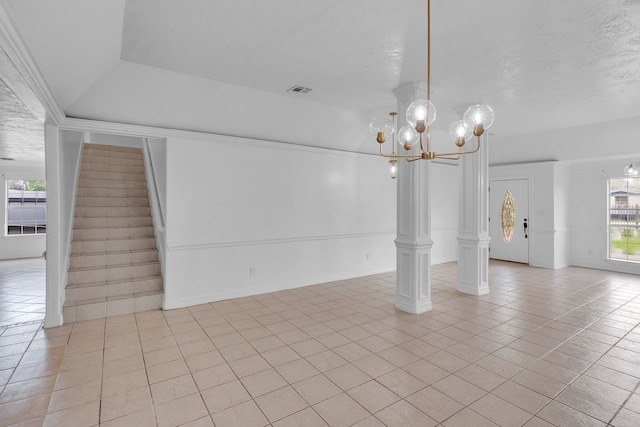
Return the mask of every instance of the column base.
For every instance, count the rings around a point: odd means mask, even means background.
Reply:
[[[489,245],[490,237],[466,237],[459,236],[458,239],[458,276],[457,291],[476,296],[485,295],[489,294],[488,275]]]
[[[397,296],[395,306],[399,310],[413,314],[419,314],[433,310],[432,309],[432,305],[430,300],[426,301],[419,301],[417,302],[406,299]]]

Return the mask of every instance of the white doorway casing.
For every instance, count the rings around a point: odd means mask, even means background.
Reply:
[[[490,258],[529,264],[529,234],[530,230],[529,203],[529,179],[518,179],[516,180],[495,180],[490,182],[490,219],[489,226],[491,239],[490,248]],[[512,194],[515,214],[513,235],[508,242],[503,232],[502,210],[504,202],[508,192]]]

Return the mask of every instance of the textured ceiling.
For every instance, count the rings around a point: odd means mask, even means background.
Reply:
[[[426,0],[325,0],[223,1],[201,0],[6,0],[15,22],[62,109],[68,116],[243,136],[368,152],[378,149],[366,130],[371,117],[396,109],[392,89],[406,82],[426,79]],[[640,0],[490,0],[433,0],[432,5],[432,99],[439,110],[435,128],[444,131],[467,104],[489,102],[495,109],[494,141],[512,153],[498,161],[517,161],[597,156],[577,140],[560,141],[565,149],[556,151],[553,143],[537,154],[518,146],[519,137],[568,128],[580,129],[605,122],[626,124],[640,118]],[[610,155],[637,153],[630,135],[608,142]],[[297,84],[314,89],[307,95],[286,93],[287,88]]]
[[[44,138],[43,123],[35,117],[31,110],[27,108],[5,84],[1,79],[0,82],[0,167],[18,165],[37,165],[44,166],[45,153],[44,148]]]

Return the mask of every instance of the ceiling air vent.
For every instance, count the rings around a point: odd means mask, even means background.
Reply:
[[[292,92],[305,94],[310,92],[313,89],[305,87],[297,85],[296,85],[287,90],[287,92]]]

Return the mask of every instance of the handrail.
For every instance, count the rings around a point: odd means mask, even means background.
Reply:
[[[159,223],[160,228],[164,231],[165,227],[164,215],[162,209],[162,204],[160,203],[158,191],[152,157],[150,151],[148,138],[143,138],[144,159],[145,163],[148,167],[152,185],[152,193],[159,217],[160,225]]]

